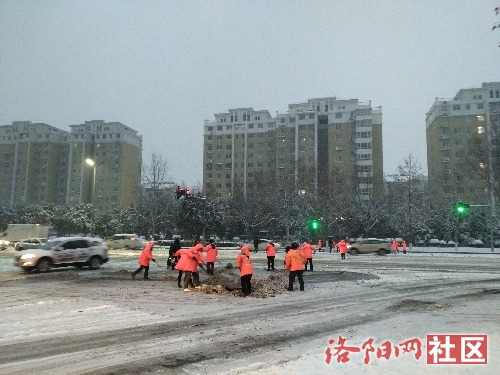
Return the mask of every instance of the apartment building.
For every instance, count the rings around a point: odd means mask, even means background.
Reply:
[[[65,199],[67,176],[67,165],[70,133],[44,123],[33,123],[29,121],[16,121],[9,125],[0,126],[0,186],[0,206],[43,204],[65,204]]]
[[[96,120],[77,125],[70,125],[71,133],[46,124],[32,123],[28,121],[18,121],[10,125],[0,126],[0,178],[3,182],[0,187],[0,205],[11,206],[15,205],[95,203],[96,209],[107,210],[113,208],[123,209],[138,204],[140,195],[140,180],[142,145],[142,137],[134,130],[118,122],[107,123],[101,120]],[[86,163],[87,158],[94,162],[93,166]]]
[[[492,194],[497,195],[496,181],[500,176],[500,165],[498,139],[500,112],[500,82],[483,83],[481,87],[462,89],[451,99],[445,99],[437,98],[426,115],[426,130],[428,174],[429,191],[433,197],[451,202],[461,200],[476,204],[489,204],[492,198]]]
[[[245,194],[264,182],[268,188],[285,189],[297,189],[304,193],[317,195],[319,191],[332,188],[339,184],[349,188],[351,194],[364,201],[383,195],[382,114],[381,108],[372,108],[371,103],[360,103],[358,99],[338,100],[334,97],[310,99],[304,103],[290,104],[287,113],[272,115],[266,110],[257,111],[252,108],[238,108],[214,115],[215,121],[205,121],[204,134],[204,188],[207,194],[223,199]]]
[[[70,125],[71,131],[71,142],[69,154],[69,161],[67,199],[68,204],[73,204],[81,202],[90,202],[94,199],[95,207],[105,210],[116,208],[122,209],[138,205],[140,196],[140,176],[142,157],[142,137],[138,135],[136,131],[118,122],[111,122],[107,123],[101,120],[94,120],[76,125]],[[88,158],[94,162],[93,166],[87,163]],[[93,184],[94,178],[95,171],[95,185]]]

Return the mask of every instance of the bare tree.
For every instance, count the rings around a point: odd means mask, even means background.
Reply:
[[[389,194],[389,199],[394,228],[398,228],[399,235],[406,237],[409,242],[414,242],[415,236],[416,228],[421,226],[425,221],[425,190],[422,170],[416,158],[410,153],[401,165],[398,166],[396,173],[392,175],[393,181],[390,185]]]
[[[169,182],[168,171],[169,171],[167,161],[159,154],[153,151],[149,164],[144,165],[142,169],[143,193],[141,203],[141,210],[148,225],[150,234],[154,236],[160,228],[163,230],[169,220],[169,213],[172,209],[174,196],[171,188],[173,184]]]

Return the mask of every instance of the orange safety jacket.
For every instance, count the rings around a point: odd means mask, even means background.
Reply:
[[[342,254],[345,254],[347,251],[347,247],[348,243],[343,240],[340,240],[335,246],[339,248],[339,252]]]
[[[249,257],[243,254],[238,254],[236,258],[236,265],[240,270],[240,276],[251,275],[253,275],[253,267]]]
[[[218,250],[216,247],[212,247],[212,244],[209,244],[205,246],[205,250],[203,250],[207,253],[206,256],[206,262],[215,262],[218,254]]]
[[[292,271],[304,270],[304,264],[306,261],[306,259],[302,252],[297,249],[293,250],[292,248],[291,250],[289,250],[285,258],[285,262],[286,268]]]
[[[189,251],[186,249],[179,249],[174,255],[174,256],[179,258],[179,260],[175,267],[176,270],[183,271],[188,271],[187,267],[190,260],[189,261],[190,256]]]
[[[149,266],[149,262],[153,259],[152,251],[154,244],[154,242],[149,242],[146,246],[142,251],[139,258],[138,263],[139,265],[144,266]]]
[[[269,243],[268,243],[265,248],[267,256],[275,256],[275,247]]]
[[[309,243],[305,242],[303,244],[303,252],[306,258],[309,259],[309,258],[313,258],[313,254],[312,247]]]

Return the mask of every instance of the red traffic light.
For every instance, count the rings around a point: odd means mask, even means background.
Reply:
[[[191,193],[192,194],[190,189],[186,189],[188,190],[185,190],[185,197],[187,198],[191,197]]]
[[[186,193],[186,189],[185,191],[184,187],[178,186],[176,192],[176,199],[179,199],[180,197],[185,195]]]

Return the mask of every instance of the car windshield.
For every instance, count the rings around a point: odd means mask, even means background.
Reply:
[[[42,244],[40,248],[44,250],[49,250],[55,247],[59,247],[58,246],[65,241],[60,240],[50,240],[43,244]]]

